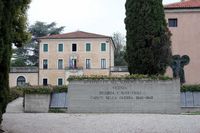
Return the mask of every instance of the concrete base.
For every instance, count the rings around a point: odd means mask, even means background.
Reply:
[[[25,112],[34,113],[47,113],[49,111],[50,99],[50,94],[25,94]]]
[[[68,107],[69,113],[147,113],[176,114],[180,113],[180,84],[179,80],[169,80],[165,81],[151,80],[84,80],[80,81],[72,81],[69,83],[68,96],[68,100],[69,104]]]
[[[181,112],[183,113],[187,113],[200,112],[200,107],[181,107]]]

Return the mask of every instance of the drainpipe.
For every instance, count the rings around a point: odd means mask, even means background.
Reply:
[[[109,53],[110,58],[109,56],[109,63],[110,61],[109,66],[109,76],[111,76],[111,40],[109,38],[109,48],[110,46],[109,50],[110,54]]]
[[[39,77],[40,73],[40,44],[41,40],[38,40],[38,48],[39,46],[38,51],[38,57],[39,55],[38,60],[38,85],[39,87],[40,75]]]

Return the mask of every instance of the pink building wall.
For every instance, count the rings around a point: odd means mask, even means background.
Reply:
[[[167,23],[169,18],[177,18],[178,22],[178,26],[176,27],[169,27],[170,30],[172,34],[171,40],[172,42],[172,50],[173,56],[177,54],[182,56],[183,55],[188,55],[190,58],[190,62],[189,64],[185,66],[184,71],[185,69],[185,76],[186,84],[200,84],[200,9],[181,9],[181,10],[174,9],[172,10],[165,10],[165,12]],[[171,70],[168,70],[168,74],[172,75],[172,74]]]

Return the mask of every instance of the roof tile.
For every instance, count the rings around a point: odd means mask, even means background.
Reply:
[[[169,4],[164,6],[165,9],[178,9],[193,8],[200,8],[200,0],[189,0],[187,1],[180,2]]]
[[[82,38],[110,38],[110,36],[101,35],[97,34],[91,33],[80,31],[74,31],[76,32],[72,32],[63,34],[59,34],[47,36],[41,37],[38,39],[67,39]]]

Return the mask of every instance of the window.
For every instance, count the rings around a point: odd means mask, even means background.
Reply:
[[[63,52],[63,44],[58,44],[58,50],[59,52]]]
[[[101,69],[106,69],[106,59],[101,59]]]
[[[63,85],[63,79],[62,78],[58,78],[58,85],[61,86]]]
[[[70,59],[69,61],[69,65],[70,69],[76,69],[77,67],[77,60],[75,59]]]
[[[171,27],[177,27],[178,25],[178,23],[177,18],[172,18],[174,19],[169,18],[171,19],[168,19],[168,26]]]
[[[58,62],[58,69],[63,69],[63,59],[59,59]]]
[[[48,44],[43,44],[43,50],[44,52],[48,52]]]
[[[72,51],[75,52],[77,51],[77,44],[72,44]]]
[[[17,79],[17,86],[24,86],[26,82],[26,81],[25,77],[21,76],[20,75]]]
[[[43,69],[48,69],[48,61],[49,60],[45,59],[43,61]]]
[[[91,67],[91,60],[90,59],[86,59],[86,69],[90,69]]]
[[[86,52],[91,51],[91,44],[90,43],[86,43],[86,51],[88,51]]]
[[[46,86],[48,85],[48,79],[44,78],[43,81],[43,85]]]
[[[101,43],[101,51],[106,51],[106,43]]]

